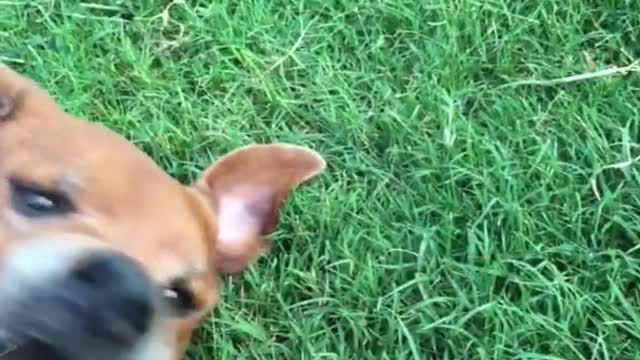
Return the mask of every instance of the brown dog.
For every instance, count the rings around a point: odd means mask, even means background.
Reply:
[[[193,330],[218,301],[218,275],[241,272],[269,247],[263,237],[271,232],[277,224],[278,212],[292,190],[324,170],[326,162],[316,153],[303,147],[281,144],[247,146],[225,155],[206,170],[195,184],[184,186],[167,175],[149,158],[123,138],[101,126],[75,118],[64,112],[40,86],[6,66],[0,65],[0,333],[4,340],[7,359],[107,360],[177,360],[183,357]]]

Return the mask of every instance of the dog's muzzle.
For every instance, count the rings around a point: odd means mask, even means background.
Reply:
[[[72,262],[67,261],[68,266],[51,267],[51,273],[46,276],[36,276],[26,267],[22,273],[15,269],[25,265],[21,263],[13,269],[9,267],[0,278],[0,360],[34,360],[38,359],[61,360],[127,360],[131,352],[150,331],[155,314],[154,291],[151,281],[135,262],[123,255],[103,250],[90,252],[80,257],[74,257]],[[41,258],[41,261],[54,263],[53,259]],[[33,263],[36,268],[41,265]]]

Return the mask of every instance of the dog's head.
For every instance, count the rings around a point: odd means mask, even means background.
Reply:
[[[217,302],[219,275],[241,272],[269,247],[264,237],[274,230],[280,209],[293,189],[323,171],[326,162],[316,153],[303,147],[281,144],[247,146],[227,154],[206,169],[194,184],[183,185],[167,175],[149,158],[123,138],[101,126],[75,118],[63,111],[40,86],[4,65],[0,65],[0,300],[0,352],[6,359],[105,360],[176,360],[182,357],[194,329]]]

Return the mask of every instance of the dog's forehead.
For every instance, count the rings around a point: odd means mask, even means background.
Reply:
[[[87,177],[96,172],[104,179],[114,177],[109,169],[120,170],[134,170],[147,173],[161,182],[165,176],[150,159],[119,135],[101,125],[80,120],[58,114],[52,114],[51,117],[35,116],[28,113],[18,113],[11,119],[0,123],[0,156],[3,160],[2,167],[12,166],[12,162],[29,163],[30,167],[40,168],[54,172],[66,169],[73,168],[78,172],[84,172]],[[123,178],[123,174],[118,174],[117,178]]]
[[[211,225],[206,215],[206,209],[198,198],[177,181],[169,176],[146,155],[119,135],[100,125],[60,115],[45,119],[32,117],[28,114],[16,114],[15,118],[0,124],[0,177],[14,177],[50,186],[69,186],[71,193],[76,199],[85,219],[93,224],[110,245],[138,259],[159,277],[173,276],[178,272],[202,270],[206,268],[207,243]]]

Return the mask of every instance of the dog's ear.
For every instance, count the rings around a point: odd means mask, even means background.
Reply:
[[[216,228],[216,255],[218,270],[222,273],[236,273],[243,270],[254,261],[263,252],[268,249],[268,244],[263,238],[272,232],[277,224],[280,210],[290,193],[299,185],[322,172],[326,168],[326,163],[319,154],[307,148],[288,144],[271,144],[269,145],[250,145],[231,152],[219,159],[204,172],[195,185],[202,192],[208,197],[214,209]]]
[[[61,111],[52,97],[38,84],[34,81],[20,74],[5,64],[0,63],[0,122],[4,120],[8,120],[19,113],[28,112],[42,119],[48,118]]]

